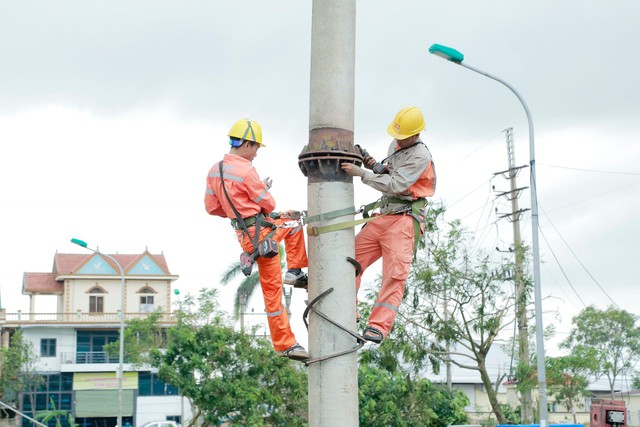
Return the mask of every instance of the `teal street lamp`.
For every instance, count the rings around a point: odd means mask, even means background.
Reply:
[[[107,258],[113,262],[118,267],[121,277],[121,306],[120,321],[119,344],[119,366],[117,374],[118,384],[118,408],[117,427],[123,427],[122,419],[123,411],[123,383],[124,345],[124,328],[125,306],[125,275],[122,267],[116,259],[109,255],[103,253],[96,249],[89,248],[86,242],[72,237],[71,242],[77,245],[87,249],[99,255]]]
[[[502,79],[463,63],[464,55],[460,52],[452,48],[438,44],[434,44],[428,49],[430,53],[490,78],[504,85],[514,93],[524,108],[528,120],[529,136],[530,166],[531,207],[532,217],[532,249],[534,280],[536,333],[537,362],[539,403],[539,415],[541,427],[548,425],[547,393],[546,382],[542,312],[542,299],[540,279],[539,244],[538,234],[539,224],[536,184],[534,134],[532,117],[525,101],[516,89]]]

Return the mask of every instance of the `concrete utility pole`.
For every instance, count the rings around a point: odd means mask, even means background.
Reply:
[[[353,180],[339,168],[342,161],[356,161],[361,158],[353,148],[355,56],[355,0],[313,0],[312,21],[309,140],[299,157],[299,166],[308,180],[308,215],[313,216],[354,207]],[[309,301],[333,287],[333,291],[322,297],[314,306],[329,318],[350,329],[355,330],[355,281],[354,266],[346,260],[354,255],[354,228],[308,236],[309,270]],[[359,423],[358,408],[357,353],[351,352],[344,355],[309,364],[309,427],[327,426],[356,427]],[[309,314],[309,350],[312,359],[322,357],[351,349],[355,344],[354,337],[323,319],[312,311]],[[354,219],[352,214],[323,221],[315,225],[324,226]]]
[[[530,366],[529,359],[529,352],[527,306],[527,297],[523,271],[524,255],[524,250],[521,239],[520,220],[522,212],[519,208],[518,202],[519,194],[524,188],[518,188],[516,182],[516,178],[520,168],[516,168],[515,163],[515,154],[513,134],[513,128],[509,128],[505,130],[507,147],[508,163],[509,168],[507,172],[510,183],[510,191],[504,194],[511,200],[512,213],[512,217],[515,263],[514,279],[516,286],[516,318],[518,330],[518,355],[519,365],[523,365]],[[521,393],[521,410],[523,422],[531,424],[533,420],[532,394],[531,390],[526,390]]]

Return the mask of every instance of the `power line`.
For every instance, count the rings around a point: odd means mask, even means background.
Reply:
[[[507,130],[505,129],[492,136],[491,138],[474,149],[461,159],[461,160],[465,160],[466,159],[482,148],[490,143],[497,137],[501,134]]]
[[[491,182],[492,178],[491,178],[486,181],[485,181],[481,184],[466,194],[459,199],[452,203],[453,204],[448,205],[449,208],[454,206],[482,187],[486,184]]]
[[[584,308],[588,307],[587,306],[581,298],[579,294],[568,277],[564,269],[560,263],[559,260],[548,241],[544,233],[540,227],[540,232],[547,245],[553,256],[556,261],[557,264],[568,283],[571,288],[580,302],[581,302]]]
[[[627,188],[638,184],[640,181],[637,181],[630,184],[625,185],[603,193],[598,194],[583,200],[579,201],[553,209],[549,212],[552,212],[576,205],[577,204],[583,203],[594,199],[602,197],[610,194]]]
[[[537,165],[555,168],[571,170],[589,172],[608,174],[629,175],[636,176],[640,176],[640,173],[632,172],[609,171],[603,170],[599,170],[580,168],[571,167],[555,165],[543,164],[537,163]]]
[[[605,295],[612,303],[616,308],[620,309],[620,308],[599,283],[582,262],[572,249],[556,227],[550,219],[546,213],[543,208],[542,211],[549,222],[557,234],[563,242],[580,265],[588,275]]]

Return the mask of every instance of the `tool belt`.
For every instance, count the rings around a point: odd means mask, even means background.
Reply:
[[[255,225],[259,223],[260,226],[264,226],[274,228],[277,226],[273,223],[265,220],[265,216],[261,213],[256,214],[256,215],[249,217],[243,219],[244,223],[246,227],[250,227]],[[241,222],[236,218],[231,219],[231,223],[232,227],[236,230],[243,230],[244,232]]]
[[[383,196],[378,200],[363,207],[363,216],[368,217],[370,212],[376,209],[380,208],[382,212],[380,213],[389,214],[402,214],[407,212],[415,216],[421,217],[420,209],[421,209],[427,206],[427,202],[425,198],[421,198],[414,200],[408,200],[395,197],[391,197]],[[399,205],[387,211],[384,211],[391,205]]]
[[[246,227],[254,226],[256,224],[258,217],[257,213],[256,215],[246,218],[243,219],[244,223],[245,223]],[[239,220],[237,218],[233,218],[232,220],[231,218],[231,223],[232,227],[236,230],[242,230],[242,227]]]
[[[409,200],[393,197],[382,196],[379,200],[363,207],[363,215],[365,218],[369,217],[369,212],[379,208],[383,209],[388,208],[390,204],[400,205],[384,213],[394,215],[403,214],[407,214],[413,217],[414,221],[414,246],[413,251],[415,256],[418,244],[422,234],[422,230],[421,225],[425,223],[426,219],[420,210],[427,206],[427,201],[425,198],[421,198],[414,200]]]

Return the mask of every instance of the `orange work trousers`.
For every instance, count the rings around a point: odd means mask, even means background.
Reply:
[[[291,329],[286,309],[282,303],[283,292],[282,269],[280,256],[270,258],[258,257],[257,262],[259,275],[272,342],[276,351],[283,351],[294,345],[297,341]],[[272,237],[279,245],[284,239],[287,268],[291,269],[307,267],[308,262],[302,226],[294,228],[278,228]],[[250,237],[241,231],[237,231],[240,244],[245,252],[254,252],[252,240],[255,233],[255,225],[248,229]],[[274,229],[263,225],[260,229],[260,241]],[[291,219],[266,219],[269,221],[279,225]]]
[[[376,302],[371,312],[368,325],[377,329],[386,337],[389,333],[395,321],[404,293],[406,280],[409,274],[413,256],[414,234],[414,218],[406,213],[396,215],[383,215],[367,223],[357,235],[355,239],[355,257],[362,267],[362,271],[356,279],[356,295],[360,287],[362,275],[366,269],[378,259],[382,258],[382,281]]]

